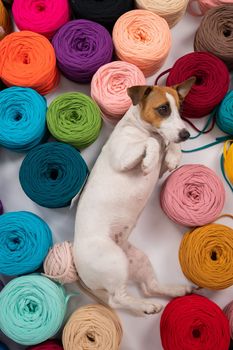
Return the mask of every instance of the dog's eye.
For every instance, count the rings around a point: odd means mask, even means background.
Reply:
[[[156,110],[160,115],[164,117],[168,117],[169,116],[171,112],[170,106],[169,104],[166,104],[159,106]]]

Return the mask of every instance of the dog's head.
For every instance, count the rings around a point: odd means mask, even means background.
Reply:
[[[181,104],[191,89],[197,78],[193,77],[184,82],[172,87],[148,86],[135,86],[128,88],[127,92],[131,99],[132,99],[133,105],[139,105],[141,118],[151,130],[160,134],[163,138],[169,142],[179,143],[188,139],[190,135],[181,118],[179,112]]]

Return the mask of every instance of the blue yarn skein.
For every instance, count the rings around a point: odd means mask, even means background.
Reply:
[[[29,150],[34,147],[42,141],[47,131],[46,120],[47,104],[46,99],[39,94],[34,89],[19,87],[10,87],[0,92],[0,145],[6,148],[19,152],[24,152]]]
[[[42,264],[48,253],[49,249],[52,245],[52,233],[46,222],[36,215],[32,213],[24,211],[20,211],[18,212],[12,212],[6,213],[0,216],[0,274],[12,276],[25,274],[36,271]]]
[[[4,343],[0,342],[0,350],[9,350],[9,349]]]
[[[219,107],[216,114],[216,122],[219,128],[224,132],[228,134],[233,136],[233,90],[232,90],[227,93],[227,94],[219,106]]]
[[[23,345],[33,345],[38,344],[54,336],[60,329],[63,323],[67,308],[67,304],[69,297],[65,295],[64,288],[43,276],[34,274],[35,275],[22,276],[12,280],[4,287],[0,294],[0,329],[5,335],[17,343]]]
[[[88,174],[88,169],[84,160],[78,151],[73,147],[63,143],[55,142],[51,142],[36,147],[29,152],[22,163],[19,174],[19,180],[24,191],[31,200],[42,206],[49,208],[58,208],[68,206],[73,198],[78,194],[84,185]]]

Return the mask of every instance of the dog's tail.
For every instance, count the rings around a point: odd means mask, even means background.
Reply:
[[[79,289],[95,301],[100,304],[104,306],[109,308],[109,306],[106,300],[105,301],[103,297],[103,299],[99,296],[92,290],[86,286],[86,284],[82,281],[80,277],[79,278],[77,281],[77,282]]]

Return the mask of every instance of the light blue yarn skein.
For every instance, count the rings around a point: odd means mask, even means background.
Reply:
[[[6,213],[0,216],[0,274],[12,276],[25,274],[36,271],[42,264],[48,253],[49,249],[52,245],[52,233],[46,222],[36,215],[32,213],[23,211],[15,212]]]
[[[233,136],[233,90],[232,90],[227,93],[227,94],[219,106],[219,107],[216,114],[216,122],[219,128],[224,132],[228,134]]]
[[[10,87],[0,92],[0,145],[6,148],[19,152],[24,152],[29,150],[41,142],[45,136],[47,130],[46,121],[47,104],[46,99],[34,90],[29,88],[17,87]]]
[[[12,280],[6,285],[0,294],[0,328],[3,333],[18,344],[25,345],[33,345],[38,344],[54,336],[60,329],[63,323],[67,308],[67,304],[69,297],[64,294],[64,289],[44,276],[34,274],[34,275],[23,276]]]

